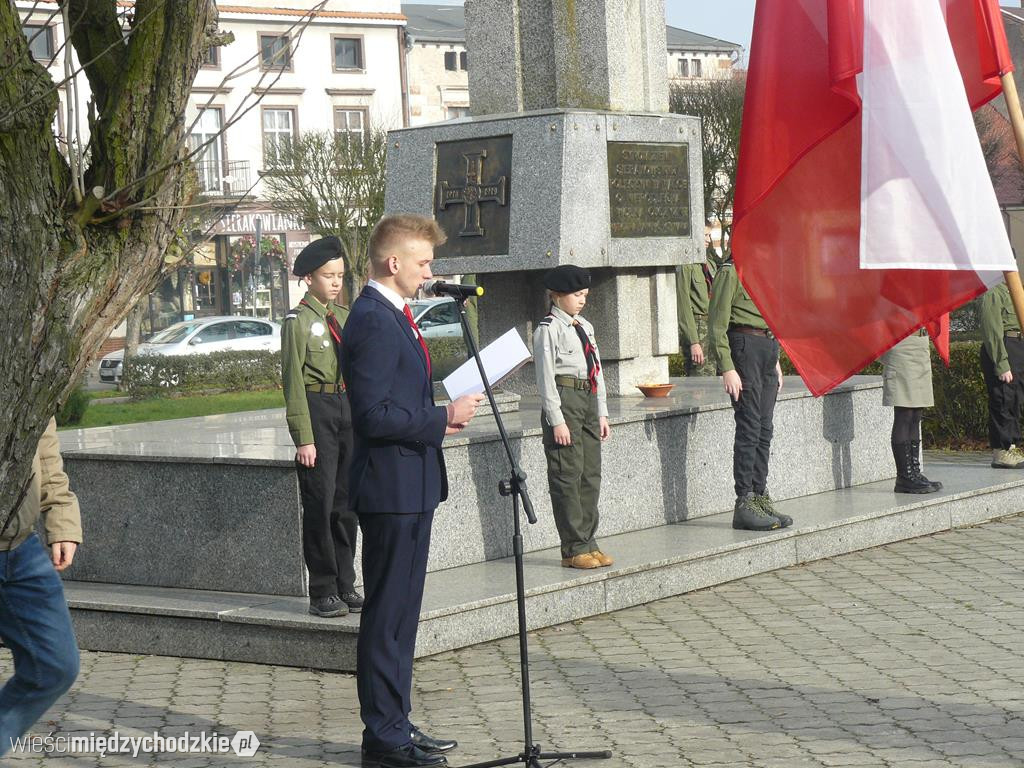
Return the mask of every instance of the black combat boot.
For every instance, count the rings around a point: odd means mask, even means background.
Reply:
[[[909,442],[892,443],[892,448],[897,470],[897,477],[893,491],[897,493],[924,494],[936,492],[938,489],[920,473],[916,463],[917,455],[914,449],[914,443]]]
[[[739,530],[767,531],[781,528],[780,520],[767,512],[761,505],[756,502],[756,497],[752,492],[736,499],[732,528]]]
[[[912,448],[913,466],[915,472],[921,480],[928,483],[933,487],[934,491],[938,491],[942,489],[943,485],[940,481],[931,481],[921,473],[920,454],[920,440],[910,442]]]

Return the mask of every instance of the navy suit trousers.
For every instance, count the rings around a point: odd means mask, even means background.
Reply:
[[[361,615],[357,651],[357,685],[364,728],[362,746],[368,751],[386,751],[409,744],[412,728],[410,721],[413,658],[423,591],[434,511],[419,514],[361,514],[359,521],[363,537],[362,569],[366,602]]]

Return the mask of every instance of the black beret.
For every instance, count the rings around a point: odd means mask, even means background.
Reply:
[[[546,273],[543,280],[546,289],[560,293],[572,293],[590,287],[591,277],[588,270],[574,265],[561,265]]]
[[[329,261],[341,258],[342,254],[342,245],[340,239],[335,236],[327,236],[312,242],[303,249],[295,260],[293,267],[293,273],[300,278],[312,273]]]

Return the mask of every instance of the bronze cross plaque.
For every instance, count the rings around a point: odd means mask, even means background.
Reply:
[[[503,255],[508,253],[509,227],[509,194],[510,188],[512,136],[439,143],[437,147],[437,171],[434,206],[437,221],[449,236],[448,242],[436,250],[439,257],[478,255]]]

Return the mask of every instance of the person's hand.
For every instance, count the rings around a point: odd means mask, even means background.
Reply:
[[[780,363],[777,362],[776,367],[776,372],[778,380],[778,391],[781,392],[783,388],[783,375]]]
[[[555,441],[557,445],[567,446],[571,445],[571,434],[567,425],[564,423],[553,428]]]
[[[296,460],[299,464],[308,468],[312,468],[314,466],[316,458],[316,447],[313,443],[304,445],[298,447],[296,454]]]
[[[1013,375],[1011,371],[1008,371],[999,375],[998,378],[1001,382],[1006,383],[1011,383],[1013,380]]]
[[[705,357],[704,352],[700,343],[695,343],[690,345],[690,356],[693,363],[697,365],[702,365],[705,361]]]
[[[742,391],[742,383],[738,373],[734,370],[723,372],[722,379],[724,390],[729,394],[733,401],[738,401]]]
[[[610,436],[610,428],[607,417],[600,417],[599,421],[600,425],[600,439],[603,441],[607,440]]]
[[[72,563],[78,544],[70,541],[63,541],[51,543],[51,559],[57,572],[61,572],[68,568]]]
[[[452,402],[449,412],[449,416],[448,427],[457,427],[460,429],[468,425],[475,415],[477,409],[484,398],[484,394],[470,394],[461,397]]]
[[[457,425],[453,426],[446,426],[445,435],[448,436],[457,434],[461,433],[465,429],[464,425]]]

